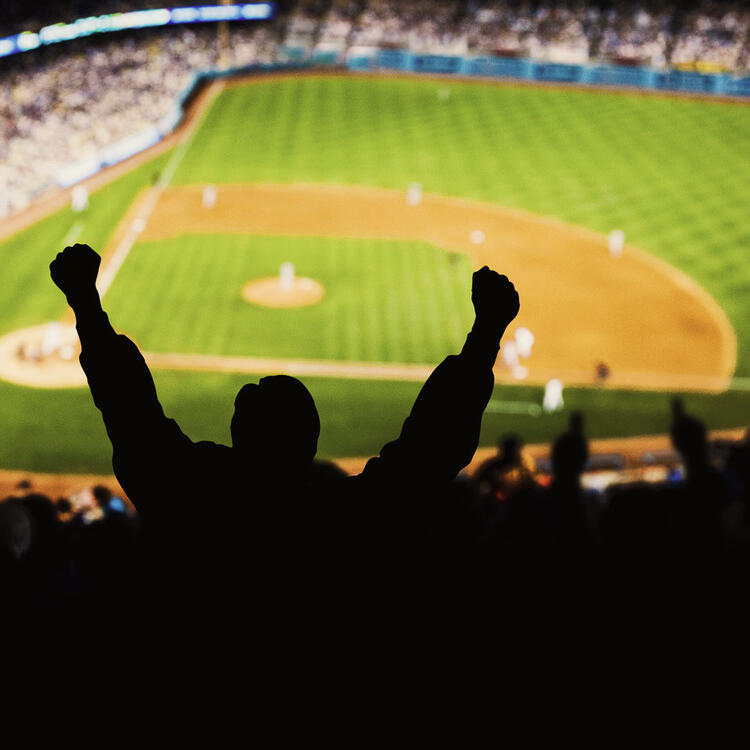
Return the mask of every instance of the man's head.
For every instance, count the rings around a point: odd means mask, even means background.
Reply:
[[[232,443],[234,448],[248,454],[249,458],[260,465],[282,465],[296,472],[302,471],[310,465],[316,452],[320,426],[319,416],[312,396],[305,386],[296,378],[281,375],[262,378],[258,383],[248,383],[241,388],[235,400],[235,409],[231,424]]]

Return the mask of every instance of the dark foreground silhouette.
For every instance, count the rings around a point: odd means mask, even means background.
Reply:
[[[278,673],[278,662],[313,654],[328,664],[333,651],[346,663],[348,653],[406,653],[418,643],[428,650],[495,642],[499,634],[537,647],[567,630],[589,650],[598,635],[611,639],[615,628],[629,641],[644,623],[667,613],[682,624],[704,614],[717,622],[733,622],[732,608],[744,606],[750,562],[750,441],[710,442],[704,425],[678,400],[672,404],[671,436],[681,461],[663,482],[615,484],[600,492],[583,482],[588,453],[583,415],[574,413],[552,448],[549,480],[525,458],[519,437],[504,437],[498,457],[485,463],[473,478],[458,472],[475,451],[481,415],[492,388],[492,367],[502,330],[518,309],[511,283],[484,268],[475,274],[473,296],[478,318],[460,355],[448,357],[426,382],[398,438],[385,446],[358,477],[346,477],[334,465],[313,460],[319,425],[312,398],[297,380],[269,377],[240,389],[232,422],[232,447],[193,442],[161,411],[149,372],[133,343],[113,332],[93,286],[100,260],[88,247],[67,248],[52,265],[53,275],[76,311],[83,348],[82,361],[112,441],[115,470],[139,510],[132,515],[105,491],[97,489],[95,511],[78,511],[19,486],[17,496],[0,502],[0,587],[7,612],[30,613],[34,622],[46,613],[84,614],[86,626],[110,622],[157,648],[169,641],[212,654],[223,645],[247,645],[254,661],[268,654],[270,673]]]
[[[150,371],[134,342],[115,332],[101,306],[95,283],[101,259],[89,246],[66,247],[50,265],[51,276],[73,308],[82,349],[80,360],[112,444],[114,473],[140,514],[146,539],[148,580],[158,582],[159,597],[180,597],[226,605],[251,590],[264,599],[334,595],[381,588],[406,590],[411,577],[434,579],[426,549],[433,541],[423,524],[436,497],[471,459],[478,444],[481,418],[494,386],[493,367],[503,332],[519,311],[518,295],[509,279],[485,267],[474,274],[471,295],[477,317],[460,354],[445,358],[425,383],[398,438],[386,445],[357,478],[346,478],[334,471],[325,476],[313,465],[321,426],[312,396],[299,380],[286,376],[266,377],[242,387],[236,397],[231,425],[232,447],[190,440],[162,410]]]

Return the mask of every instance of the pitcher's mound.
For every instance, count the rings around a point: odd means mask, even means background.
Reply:
[[[275,308],[288,308],[308,306],[319,302],[324,294],[324,288],[320,283],[312,279],[303,277],[295,278],[291,285],[282,287],[278,277],[267,277],[248,282],[243,288],[242,292],[244,299],[255,304]]]

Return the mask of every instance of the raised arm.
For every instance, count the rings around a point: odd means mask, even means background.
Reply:
[[[117,335],[102,309],[96,283],[101,257],[87,245],[77,244],[67,247],[58,254],[50,265],[50,273],[53,281],[63,293],[76,316],[77,328],[83,349],[94,351],[98,347],[106,344],[109,339],[115,339]]]
[[[116,333],[102,308],[96,283],[101,257],[87,245],[77,244],[62,250],[50,264],[51,277],[64,294],[76,317],[76,325],[81,344],[81,364],[87,376],[96,405],[103,411],[106,422],[110,415],[122,411],[127,414],[136,414],[141,418],[145,416],[163,417],[151,375],[142,356],[135,345],[127,338]]]
[[[76,316],[76,324],[81,344],[80,362],[86,375],[95,404],[100,409],[113,449],[115,472],[135,504],[140,493],[130,468],[148,461],[157,454],[163,459],[166,451],[188,440],[173,421],[166,418],[158,399],[153,379],[143,357],[134,343],[126,337],[115,332],[102,308],[96,282],[101,259],[99,255],[87,245],[78,244],[64,249],[50,264],[51,278],[65,295]]]
[[[374,480],[428,483],[442,483],[451,479],[470,461],[478,445],[481,418],[491,395],[494,382],[493,368],[502,335],[519,310],[519,298],[514,286],[508,279],[485,266],[473,274],[472,299],[475,311],[475,321],[460,354],[447,357],[433,372],[421,390],[398,439],[383,447],[380,457],[370,460],[362,476]]]

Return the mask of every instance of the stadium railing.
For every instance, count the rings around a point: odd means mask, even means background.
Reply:
[[[719,96],[750,97],[750,75],[738,76],[722,73],[704,73],[676,70],[660,70],[644,67],[633,67],[604,64],[587,65],[552,63],[523,58],[421,54],[402,49],[363,50],[352,50],[346,59],[346,67],[353,71],[393,70],[416,73],[450,74],[474,77],[496,77],[543,82],[560,82],[604,87],[619,86],[656,90],[705,94]]]

